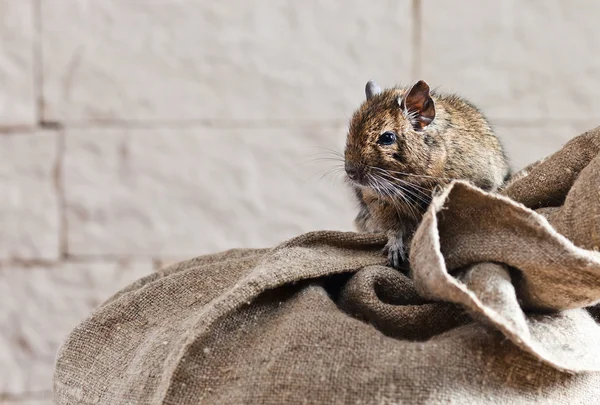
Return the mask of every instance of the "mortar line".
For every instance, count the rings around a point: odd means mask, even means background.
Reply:
[[[210,252],[205,252],[186,254],[160,254],[126,253],[125,254],[111,253],[98,254],[88,253],[75,254],[71,253],[67,256],[66,260],[71,262],[82,261],[89,262],[100,261],[111,261],[128,260],[132,261],[139,260],[146,260],[152,262],[161,262],[167,260],[182,260],[187,257],[189,259],[200,256],[214,253],[219,251],[212,251]]]
[[[167,261],[177,262],[184,259],[177,258],[173,260],[173,256],[158,257],[150,255],[113,255],[107,254],[105,255],[69,255],[64,258],[51,259],[29,258],[10,258],[0,260],[0,269],[15,267],[23,268],[42,267],[53,268],[62,266],[66,264],[88,264],[114,262],[128,262],[143,261],[150,262],[153,269],[163,266],[162,262]],[[188,257],[189,259],[202,255],[196,254]],[[186,254],[180,257],[186,257]]]
[[[41,6],[41,0],[35,0],[33,4],[34,9],[33,12],[33,16],[35,35],[33,47],[34,75],[34,83],[36,103],[36,110],[35,113],[38,126],[43,122],[43,112],[44,108],[43,91],[43,65],[42,42],[42,29]]]
[[[237,129],[265,129],[274,128],[272,129],[297,127],[304,128],[333,128],[347,124],[347,120],[335,119],[319,121],[303,120],[239,120],[235,121],[214,119],[164,120],[145,120],[135,121],[114,119],[98,120],[93,120],[81,121],[53,122],[41,123],[46,126],[65,127],[72,129],[109,128],[128,129],[135,129],[170,128],[177,129],[194,128]]]
[[[304,130],[311,129],[339,129],[345,127],[348,122],[341,121],[317,122],[306,121],[272,122],[205,122],[199,121],[177,122],[168,121],[154,122],[134,122],[120,121],[88,122],[69,122],[65,123],[41,122],[37,127],[26,126],[0,127],[0,135],[25,134],[35,133],[40,129],[57,130],[78,130],[82,131],[105,130],[208,130],[230,130],[291,129],[295,128]],[[545,127],[560,124],[567,126],[581,124],[581,119],[560,119],[554,118],[524,119],[498,118],[488,117],[495,126],[534,126]],[[591,128],[597,126],[596,121],[590,120]]]
[[[422,67],[422,5],[421,0],[412,0],[412,39],[413,53],[412,70],[413,80],[419,80],[422,73],[421,71]]]
[[[61,265],[63,262],[60,261],[60,259],[50,259],[28,258],[27,259],[21,258],[14,258],[10,259],[0,260],[0,269],[6,268],[17,267],[21,268],[42,267],[55,267]]]
[[[4,135],[21,134],[29,134],[37,132],[39,128],[37,124],[33,126],[29,125],[20,125],[8,126],[0,127],[0,136]]]
[[[54,169],[54,185],[58,200],[59,240],[59,257],[64,260],[68,255],[68,222],[66,210],[66,202],[64,182],[64,172],[63,168],[65,153],[65,135],[64,130],[60,129],[57,135],[57,157]]]
[[[50,399],[52,395],[52,390],[36,390],[32,391],[26,391],[17,393],[11,392],[4,392],[0,393],[0,402],[5,401],[17,402],[34,400],[33,401]]]

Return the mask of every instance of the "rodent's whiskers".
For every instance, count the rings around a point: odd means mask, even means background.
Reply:
[[[395,181],[408,186],[415,189],[415,192],[419,192],[425,196],[429,196],[431,190],[417,184],[411,183],[405,180],[394,177],[388,173],[382,172],[379,174],[381,175],[392,183]]]
[[[372,166],[367,166],[370,168],[386,172],[390,174],[392,173],[397,174],[406,175],[404,176],[418,177],[434,179],[443,180],[459,180],[459,179],[443,177],[432,176],[424,175],[420,175],[416,174],[397,171],[390,170],[388,169],[384,169]]]
[[[340,178],[340,174],[343,177],[345,175],[345,171],[342,169],[337,169],[333,174],[333,182],[335,186]]]
[[[315,157],[307,161],[302,162],[301,164],[305,164],[320,161],[327,161],[344,162],[344,156],[340,153],[332,149],[323,147],[318,147],[325,151],[309,155]]]
[[[344,167],[340,166],[337,165],[332,167],[322,169],[316,172],[315,174],[311,175],[307,181],[311,180],[315,177],[320,175],[320,176],[317,180],[317,182],[321,181],[323,178],[329,175],[334,174],[339,174],[339,173],[344,171]]]
[[[367,177],[373,189],[378,193],[383,196],[388,198],[397,214],[400,214],[401,210],[398,204],[397,195],[395,199],[391,194],[390,190],[386,186],[378,177],[371,174],[367,174]],[[406,200],[404,196],[400,195],[401,198],[405,201],[410,213],[414,216],[411,209],[411,204]]]
[[[369,174],[369,178],[373,181],[370,182],[374,185],[375,190],[389,199],[397,213],[400,213],[400,209],[398,206],[398,196],[406,204],[404,204],[408,209],[408,211],[417,222],[418,220],[419,213],[414,201],[408,197],[412,195],[409,190],[405,190],[400,186],[402,192],[398,193],[397,187],[383,177]]]
[[[400,187],[403,191],[412,195],[420,200],[427,205],[430,203],[431,195],[431,190],[415,184],[414,183],[410,183],[404,180],[396,178],[386,173],[382,172],[384,178],[389,182],[391,186],[395,186]],[[399,185],[394,184],[394,181],[399,182]],[[403,185],[404,185],[410,188],[402,187]]]
[[[322,149],[322,152],[317,153],[320,154],[330,154],[338,157],[342,157],[343,159],[344,155],[343,154],[333,149],[327,147],[315,146],[317,148]]]
[[[344,155],[340,152],[330,148],[324,147],[322,148],[324,150],[333,154],[337,156],[344,157]]]
[[[344,169],[343,165],[344,163],[344,158],[342,154],[332,149],[324,147],[318,146],[314,146],[324,151],[317,153],[309,155],[311,156],[316,157],[300,163],[300,165],[304,165],[309,163],[322,162],[334,162],[334,165],[331,167],[326,167],[319,170],[308,178],[307,182],[311,180],[316,176],[320,176],[317,181],[318,182],[327,176],[333,174],[335,175],[334,179],[334,183],[339,175]]]
[[[312,163],[320,161],[327,161],[344,162],[344,160],[339,158],[329,157],[319,157],[321,158],[316,158],[306,161],[299,163],[302,165],[310,163]]]
[[[400,184],[396,184],[381,176],[377,176],[380,183],[384,185],[388,191],[387,195],[396,200],[399,196],[406,202],[411,214],[416,221],[418,221],[419,211],[419,207],[428,206],[431,200],[431,196],[419,190],[412,190],[409,188],[404,187]],[[403,181],[408,186],[413,186],[410,183]],[[392,180],[398,181],[398,179],[394,179]],[[417,194],[418,191],[421,195]]]

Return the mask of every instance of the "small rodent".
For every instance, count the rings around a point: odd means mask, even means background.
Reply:
[[[510,176],[511,171],[503,147],[484,115],[473,105],[459,96],[439,94],[431,91],[428,84],[422,80],[410,87],[400,87],[383,90],[373,81],[368,82],[365,89],[367,99],[352,116],[348,131],[344,159],[347,177],[361,205],[354,224],[360,232],[386,233],[389,239],[384,251],[391,266],[398,269],[406,270],[406,261],[410,240],[431,200],[433,191],[454,179],[465,180],[484,190],[493,191],[500,187]]]

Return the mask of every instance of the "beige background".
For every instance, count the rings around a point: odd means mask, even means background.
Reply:
[[[386,87],[423,78],[441,90],[459,92],[484,109],[504,141],[516,168],[554,151],[569,138],[599,124],[600,92],[600,4],[596,1],[407,0],[403,1],[261,0],[194,1],[158,0],[0,0],[0,402],[14,404],[50,404],[52,366],[57,348],[67,332],[112,292],[164,263],[234,247],[267,247],[299,233],[317,229],[350,229],[355,206],[339,175],[320,176],[337,162],[314,160],[328,148],[342,151],[347,119],[362,100],[364,84],[371,77]]]

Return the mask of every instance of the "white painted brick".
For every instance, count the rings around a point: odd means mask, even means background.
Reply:
[[[541,126],[518,125],[506,126],[498,126],[495,130],[503,142],[512,165],[513,169],[517,170],[557,151],[568,141],[586,131],[597,127],[599,123],[590,122],[586,124],[585,122],[580,122],[575,124],[561,124]]]
[[[70,262],[54,266],[41,266],[25,267],[17,265],[0,268],[0,365],[0,393],[17,395],[52,389],[52,380],[55,357],[58,349],[68,333],[96,307],[118,290],[152,271],[152,264],[150,260],[129,262],[83,263]]]
[[[42,2],[44,65],[45,118],[51,120],[80,121],[102,119],[166,121],[206,119],[227,120],[344,120],[362,100],[366,81],[373,78],[387,85],[409,80],[411,57],[411,21],[410,0],[384,0],[373,7],[372,3],[356,0],[347,1],[311,0],[302,1],[278,0],[179,1],[167,0],[140,1],[52,0]]]
[[[442,90],[455,91],[468,97],[491,117],[506,120],[552,120],[559,123],[565,120],[590,120],[600,122],[600,31],[598,27],[599,2],[595,0],[578,0],[566,2],[561,0],[499,1],[466,0],[460,2],[445,0],[423,0],[422,10],[423,54],[423,77]]]
[[[33,0],[0,0],[0,126],[33,126],[36,121],[36,105],[34,91],[34,25]]]
[[[0,229],[0,260],[10,258],[31,259],[56,259],[59,255],[59,214],[58,199],[54,176],[58,157],[58,133],[45,131],[32,134],[5,134],[0,136],[0,218],[2,218]]]
[[[187,257],[237,247],[268,247],[304,232],[319,229],[351,230],[354,213],[354,200],[341,178],[335,184],[331,175],[319,181],[318,171],[324,165],[307,162],[323,151],[318,146],[342,149],[346,133],[342,128],[320,129],[197,129],[183,130],[127,130],[68,131],[66,141],[65,174],[69,253],[76,254],[144,255],[154,257]],[[332,168],[336,162],[326,161],[325,166]]]

